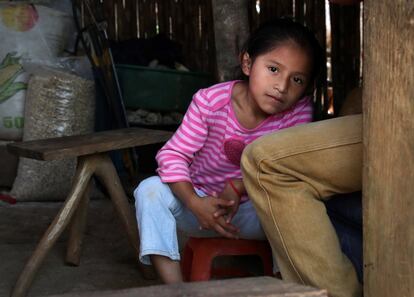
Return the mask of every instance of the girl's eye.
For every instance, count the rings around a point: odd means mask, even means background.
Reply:
[[[277,67],[271,66],[267,68],[272,72],[278,72],[279,70]]]
[[[301,85],[304,84],[304,80],[302,78],[298,77],[294,77],[293,80],[294,82]]]

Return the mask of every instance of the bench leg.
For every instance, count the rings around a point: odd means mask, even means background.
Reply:
[[[74,177],[72,189],[59,212],[44,234],[30,258],[26,264],[16,283],[11,295],[13,297],[17,297],[26,296],[28,288],[29,288],[33,280],[35,274],[39,268],[48,252],[69,223],[72,216],[78,206],[89,183],[91,177],[95,169],[95,163],[88,160],[87,157],[79,157],[75,176]]]
[[[91,179],[86,189],[74,215],[69,226],[69,234],[67,250],[65,261],[68,265],[79,266],[81,253],[82,240],[87,220],[87,214],[91,188],[92,184],[92,179]]]
[[[134,254],[140,270],[144,278],[149,279],[155,279],[156,275],[152,267],[144,265],[138,261],[139,249],[139,244],[138,229],[136,220],[129,203],[116,170],[111,160],[108,155],[102,153],[101,160],[96,169],[95,174],[101,182],[106,188],[112,200],[120,218],[125,227],[129,240],[134,250]]]

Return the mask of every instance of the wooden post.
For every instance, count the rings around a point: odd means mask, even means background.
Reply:
[[[364,84],[363,88],[364,116],[364,164],[363,171],[364,175],[363,186],[364,198],[363,202],[364,214],[364,297],[414,296],[414,66],[414,1],[378,0],[364,0]]]
[[[238,55],[243,44],[246,40],[249,32],[248,11],[248,0],[212,0],[213,16],[214,22],[217,70],[217,77],[219,81],[225,81],[235,79],[235,75],[239,69],[239,64]]]

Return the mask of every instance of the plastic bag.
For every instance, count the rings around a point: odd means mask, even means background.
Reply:
[[[0,139],[11,140],[21,140],[23,132],[23,117],[25,96],[28,75],[24,73],[22,66],[22,61],[40,61],[51,60],[62,54],[68,43],[76,31],[72,15],[46,6],[19,2],[4,2],[0,4],[0,39],[2,42],[0,49],[0,61],[2,61],[0,67]]]
[[[64,71],[38,65],[29,80],[25,109],[25,126],[23,136],[23,141],[56,137],[92,133],[94,128],[95,94],[95,82]],[[17,200],[43,201],[48,200],[64,200],[71,189],[71,180],[75,172],[76,160],[70,159],[47,161],[42,161],[20,158],[17,175],[11,193]]]
[[[17,3],[9,2],[8,4],[0,3],[0,33],[2,44],[0,48],[0,57],[4,57],[11,52],[16,52],[25,60],[45,60],[61,55],[66,46],[68,36],[73,34],[74,28],[74,23],[72,16],[57,10],[42,5],[38,5],[23,3]]]

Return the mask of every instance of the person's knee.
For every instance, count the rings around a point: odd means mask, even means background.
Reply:
[[[154,200],[158,197],[159,197],[160,186],[162,183],[159,177],[157,176],[153,176],[141,181],[135,190],[134,189],[135,206],[136,208],[141,207],[143,207],[139,205],[141,205],[147,200]]]
[[[255,144],[257,143],[253,142],[246,146],[242,154],[240,166],[244,174],[249,175],[253,173],[254,168],[257,168],[258,158],[258,151],[260,148]]]
[[[252,178],[256,176],[257,172],[261,170],[261,166],[266,163],[270,160],[274,163],[278,162],[277,154],[279,151],[283,151],[283,142],[274,141],[274,139],[278,139],[280,135],[272,135],[264,136],[258,139],[246,146],[243,152],[241,159],[241,168],[243,176],[247,177]]]
[[[279,131],[269,134],[260,137],[245,147],[242,155],[241,162],[241,167],[247,169],[247,167],[253,168],[257,168],[263,160],[275,160],[279,159],[283,155],[288,154],[291,149],[292,145],[290,144],[294,143],[297,138],[296,134],[296,130],[288,129]]]

